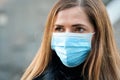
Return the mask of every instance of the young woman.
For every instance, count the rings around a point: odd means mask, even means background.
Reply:
[[[21,79],[22,80],[120,80],[120,56],[117,50],[115,42],[111,25],[104,5],[101,0],[59,0],[54,6],[49,14],[45,29],[41,46],[37,54],[32,62],[26,71]]]

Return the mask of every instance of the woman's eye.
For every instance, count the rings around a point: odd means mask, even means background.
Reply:
[[[75,32],[80,33],[84,33],[85,31],[85,29],[80,27],[77,27],[75,30]]]
[[[56,32],[63,32],[64,31],[63,27],[57,27],[53,30]]]

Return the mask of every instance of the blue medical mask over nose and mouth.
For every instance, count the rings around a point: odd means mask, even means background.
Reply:
[[[57,55],[60,59],[63,64],[68,67],[75,67],[79,65],[85,61],[90,52],[91,48],[91,42],[93,34],[94,33],[81,33],[83,34],[79,33],[53,33],[51,43],[51,47],[53,51],[54,49]]]

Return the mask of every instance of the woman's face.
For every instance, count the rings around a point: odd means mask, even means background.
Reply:
[[[54,25],[53,32],[57,32],[55,33],[59,32],[58,33],[62,32],[66,32],[79,33],[90,33],[94,32],[94,28],[92,24],[90,22],[87,15],[86,14],[83,9],[83,8],[78,7],[74,7],[72,8],[66,9],[59,12],[58,13],[56,17],[56,19]]]

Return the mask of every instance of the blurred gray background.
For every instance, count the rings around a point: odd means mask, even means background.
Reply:
[[[40,45],[41,39],[43,32],[46,19],[51,7],[52,7],[56,0],[0,0],[0,80],[19,80],[24,71],[30,63],[35,55]],[[103,0],[107,8],[111,21],[112,22],[115,34],[115,37],[119,48],[120,50],[120,35],[120,12],[120,0]]]

